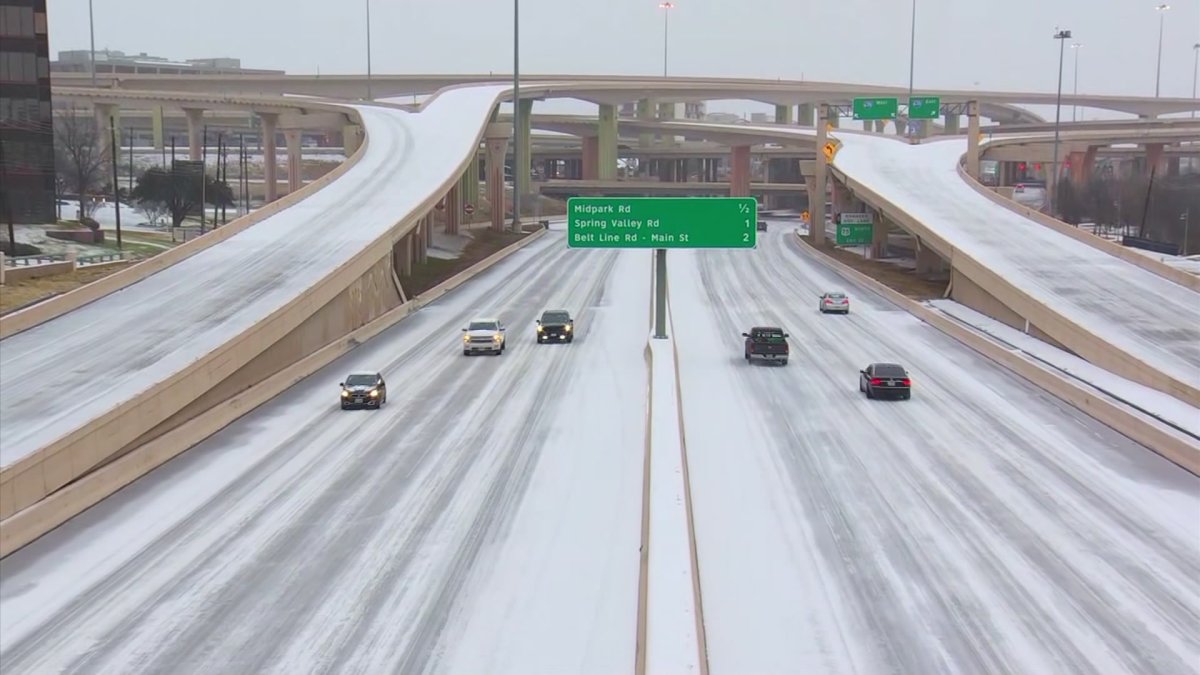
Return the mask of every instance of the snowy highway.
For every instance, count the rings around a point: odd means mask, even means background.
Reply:
[[[775,224],[760,240],[759,251],[670,253],[670,304],[677,343],[707,642],[711,673],[1084,673],[1191,674],[1200,660],[1200,480],[1003,370],[896,307],[839,277],[804,254],[787,226]],[[904,363],[915,379],[912,401],[870,401],[857,391],[857,371],[873,360]],[[791,333],[792,357],[786,368],[744,363],[741,331],[772,323]],[[850,316],[819,315],[817,294],[839,288],[853,296]]]
[[[0,602],[0,662],[11,673],[298,673],[302,672],[615,673],[627,671],[634,660],[647,379],[643,353],[649,324],[650,253],[568,251],[562,233],[552,232],[467,285],[439,300],[178,458],[4,561]],[[389,382],[389,401],[380,411],[340,411],[336,386],[347,371],[380,368]],[[462,356],[459,329],[474,315],[498,315],[508,326],[508,350],[503,356]],[[579,336],[571,346],[534,344],[534,318],[550,307],[568,307],[577,317]]]
[[[79,428],[165,380],[252,327],[320,281],[384,234],[428,197],[471,151],[476,137],[465,132],[472,122],[477,130],[503,87],[477,87],[446,92],[419,115],[384,107],[358,106],[368,130],[368,146],[362,159],[339,179],[293,206],[216,245],[127,288],[0,342],[0,466],[7,466]]]

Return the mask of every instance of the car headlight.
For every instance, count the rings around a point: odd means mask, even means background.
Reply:
[[[343,398],[348,397],[350,396],[350,392],[346,390],[342,390],[341,395]]]
[[[376,397],[380,394],[379,393],[377,389],[372,389],[368,394],[372,397]]]
[[[464,334],[462,337],[464,343],[466,343],[470,341],[470,336]]]
[[[540,325],[536,327],[537,332],[542,332],[544,331],[544,327]]]
[[[565,331],[569,332],[572,330],[572,326],[568,324],[568,325],[565,326]]]
[[[495,334],[493,338],[495,342],[501,342],[502,338],[503,337],[499,334]]]

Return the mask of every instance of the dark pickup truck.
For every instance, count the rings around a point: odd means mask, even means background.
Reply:
[[[536,319],[536,337],[539,344],[551,342],[559,342],[572,343],[574,336],[574,321],[567,310],[546,310],[538,321]]]
[[[764,360],[786,365],[791,350],[787,341],[788,334],[778,327],[752,327],[748,333],[741,333],[745,338],[744,356],[747,362],[751,363],[755,360]]]

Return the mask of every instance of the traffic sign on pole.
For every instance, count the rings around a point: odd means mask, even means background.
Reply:
[[[873,236],[873,224],[869,214],[860,214],[842,213],[836,229],[836,245],[841,246],[867,245],[871,244]]]
[[[941,106],[939,97],[914,97],[909,99],[908,108],[908,115],[910,119],[937,119],[940,115],[940,110]]]
[[[898,98],[854,98],[852,107],[854,120],[882,120],[895,119],[898,112]]]
[[[575,197],[568,200],[567,240],[569,248],[740,249],[755,248],[757,241],[757,200],[752,197]]]

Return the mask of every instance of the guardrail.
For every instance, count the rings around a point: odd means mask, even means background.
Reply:
[[[77,267],[102,264],[113,262],[119,262],[125,260],[126,256],[124,252],[93,255],[87,256],[80,256],[76,258]]]
[[[66,254],[39,254],[35,255],[10,257],[6,255],[3,260],[3,264],[8,267],[30,267],[48,264],[64,262],[68,259]]]

